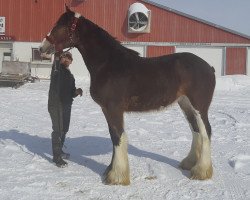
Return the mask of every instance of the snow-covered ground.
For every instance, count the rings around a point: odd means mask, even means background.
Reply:
[[[72,115],[70,129],[66,141],[67,151],[71,153],[68,168],[58,168],[51,162],[51,122],[47,110],[47,95],[50,81],[43,81],[35,83],[29,83],[17,89],[7,88],[0,88],[0,200],[49,200],[68,199],[72,200],[85,199],[127,199],[142,200],[170,199],[179,200],[194,199],[207,200],[250,199],[250,77],[244,76],[228,76],[226,77],[218,78],[216,90],[209,114],[213,131],[212,142],[212,157],[214,169],[214,177],[210,180],[204,181],[190,180],[188,171],[179,170],[178,165],[187,154],[190,148],[192,136],[188,124],[178,106],[174,105],[163,111],[147,113],[133,113],[125,115],[125,126],[129,141],[129,158],[131,173],[131,186],[109,186],[102,183],[102,174],[109,163],[112,155],[112,146],[106,122],[98,105],[94,103],[89,94],[88,80],[77,80],[77,86],[84,88],[84,95],[75,99],[72,110]]]

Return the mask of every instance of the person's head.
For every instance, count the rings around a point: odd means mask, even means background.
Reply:
[[[64,65],[65,67],[69,67],[73,60],[72,55],[70,52],[64,52],[60,57],[60,63]]]

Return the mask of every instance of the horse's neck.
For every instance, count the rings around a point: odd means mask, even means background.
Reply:
[[[107,63],[109,58],[110,58],[111,53],[115,50],[113,46],[108,44],[101,32],[103,30],[96,30],[99,28],[95,27],[91,27],[89,30],[88,27],[83,27],[83,31],[85,31],[85,32],[82,36],[81,34],[80,43],[77,47],[83,58],[86,65],[91,76],[97,73],[97,72],[101,70],[99,69],[105,67],[105,63]]]
[[[99,70],[100,72],[100,68],[104,66],[104,62],[105,64],[109,57],[109,52],[104,52],[106,51],[99,52],[99,48],[98,51],[94,46],[96,45],[91,45],[92,47],[87,46],[89,45],[79,45],[77,48],[81,54],[87,68],[91,76],[95,75]]]

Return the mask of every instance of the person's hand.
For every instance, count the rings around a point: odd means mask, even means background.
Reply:
[[[76,89],[76,95],[78,95],[82,96],[83,92],[81,88],[77,88],[79,89]]]

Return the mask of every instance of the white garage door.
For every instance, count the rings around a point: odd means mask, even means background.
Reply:
[[[200,57],[210,64],[210,65],[214,67],[216,72],[215,73],[217,77],[223,75],[224,75],[223,62],[223,49],[221,48],[214,48],[196,47],[176,47],[176,52],[189,52],[194,54]]]
[[[133,50],[137,51],[141,57],[145,57],[145,50],[144,46],[129,45],[123,45],[126,47]]]

